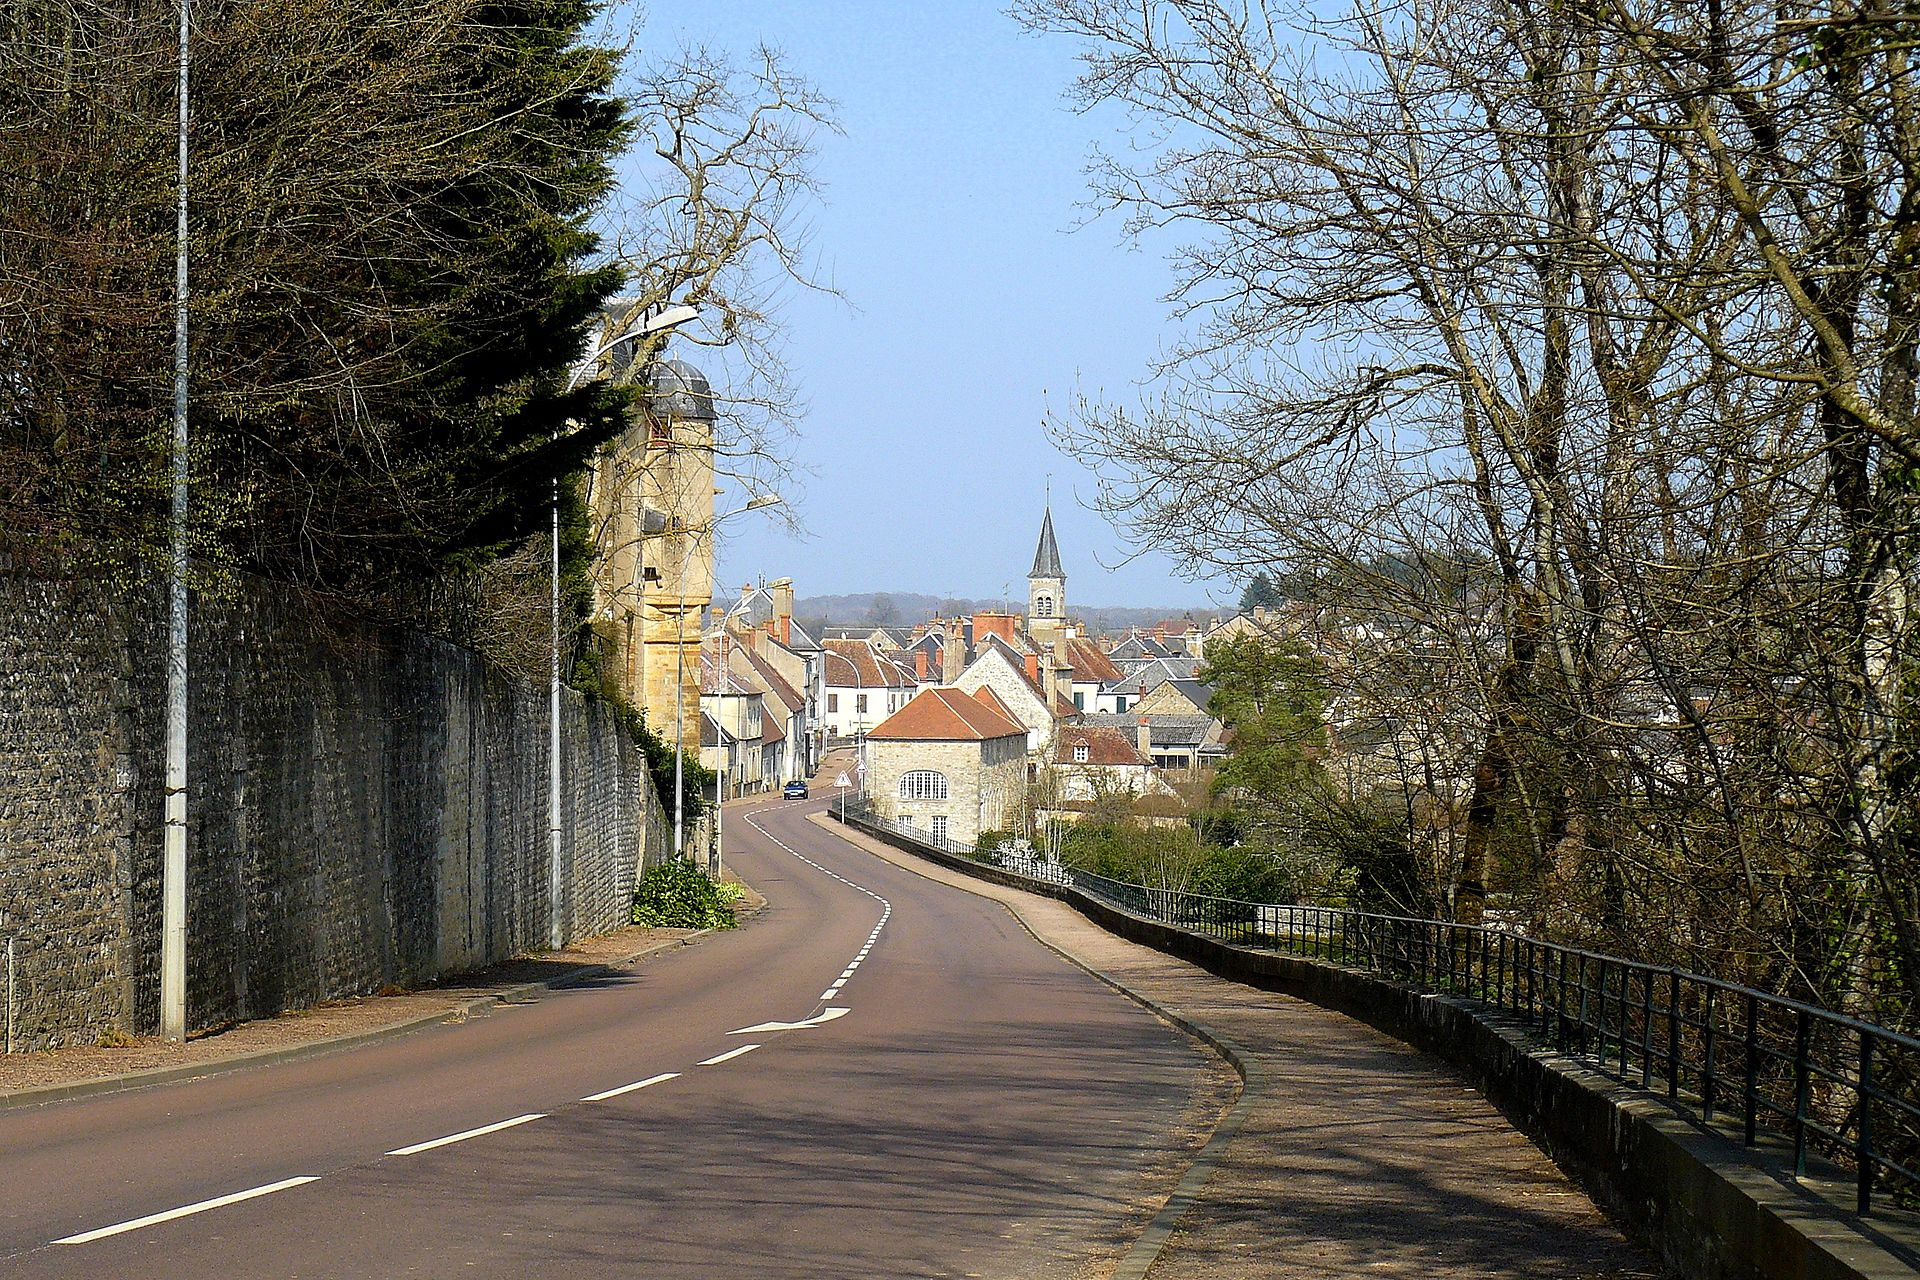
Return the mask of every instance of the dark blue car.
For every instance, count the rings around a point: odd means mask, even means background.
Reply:
[[[803,780],[795,780],[787,783],[784,788],[784,797],[788,799],[800,799],[809,798],[808,784]]]

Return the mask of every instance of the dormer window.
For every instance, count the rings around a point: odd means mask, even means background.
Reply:
[[[1090,757],[1090,751],[1087,744],[1076,744],[1073,748],[1073,759],[1075,763],[1087,763]]]

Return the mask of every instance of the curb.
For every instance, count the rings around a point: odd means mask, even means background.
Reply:
[[[388,1025],[279,1048],[259,1050],[201,1062],[158,1067],[80,1081],[0,1091],[0,1111],[117,1092],[318,1056],[402,1036],[436,1023],[462,1020],[495,1005],[509,1003],[544,990],[556,990],[584,983],[653,954],[692,943],[716,930],[704,929],[680,938],[657,943],[625,957],[597,964],[542,982],[530,982],[472,999],[453,1007],[424,1013]]]
[[[1218,1124],[1162,1206],[1124,1254],[1111,1274],[1112,1280],[1144,1280],[1169,1243],[1175,1229],[1210,1180],[1231,1140],[1238,1134],[1259,1095],[1266,1089],[1266,1074],[1257,1057],[1236,1042],[1204,1022],[1178,1012],[1079,959],[1041,936],[1015,905],[967,884],[937,880],[909,862],[897,862],[878,851],[866,849],[871,855],[920,877],[988,899],[1005,908],[1031,937],[1064,960],[1205,1044],[1234,1069],[1242,1084],[1239,1097]],[[809,814],[807,820],[845,838],[865,835],[822,814]],[[856,849],[864,846],[849,838]]]

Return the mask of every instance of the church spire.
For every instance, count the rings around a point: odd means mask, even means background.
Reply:
[[[1049,505],[1046,510],[1033,564],[1029,574],[1030,578],[1065,578],[1054,533]]]

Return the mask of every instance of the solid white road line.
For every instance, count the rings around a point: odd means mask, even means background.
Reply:
[[[581,1102],[597,1102],[606,1100],[677,1078],[680,1073],[674,1072],[666,1072],[632,1083],[584,1097]]]
[[[489,1134],[530,1122],[544,1117],[546,1113],[528,1113],[504,1121],[389,1151],[384,1154],[391,1156],[408,1156]]]
[[[739,1057],[760,1047],[758,1044],[747,1044],[702,1061],[697,1065],[704,1066],[710,1066],[722,1064],[732,1059]]]
[[[846,1007],[830,1007],[812,1019],[796,1022],[768,1022],[728,1032],[732,1035],[749,1034],[759,1034],[800,1029],[817,1026],[846,1015],[851,1010]]]
[[[251,1199],[319,1180],[314,1176],[300,1176],[211,1199],[87,1232],[65,1237],[51,1242],[60,1245],[77,1245]]]

